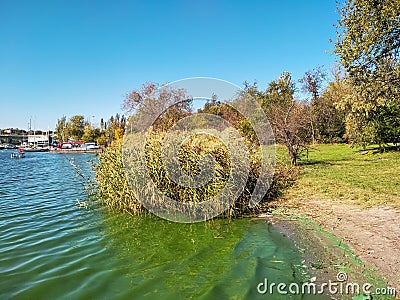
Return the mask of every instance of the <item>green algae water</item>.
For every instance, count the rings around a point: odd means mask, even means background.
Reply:
[[[207,223],[185,224],[174,223],[148,216],[136,217],[91,206],[84,208],[76,204],[86,200],[81,181],[67,159],[73,159],[75,163],[90,173],[90,164],[86,162],[94,157],[90,155],[65,155],[46,153],[28,153],[24,159],[10,159],[10,151],[0,151],[0,299],[329,299],[325,296],[265,294],[258,294],[257,287],[266,277],[270,282],[301,283],[308,280],[310,275],[301,267],[302,253],[286,236],[264,220],[216,220]]]

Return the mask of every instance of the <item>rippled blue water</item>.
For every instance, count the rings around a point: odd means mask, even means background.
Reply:
[[[47,153],[27,153],[25,159],[10,159],[10,151],[0,151],[0,299],[154,299],[200,298],[205,299],[267,299],[287,299],[291,297],[258,295],[256,290],[257,284],[266,277],[287,282],[300,282],[305,276],[300,267],[301,255],[291,242],[265,222],[244,220],[227,221],[218,220],[208,224],[176,224],[153,218],[135,218],[128,215],[95,208],[91,204],[88,209],[77,206],[77,199],[81,202],[86,200],[81,181],[67,159],[73,159],[86,173],[90,173],[90,165],[87,161],[95,158],[91,155],[67,155]]]

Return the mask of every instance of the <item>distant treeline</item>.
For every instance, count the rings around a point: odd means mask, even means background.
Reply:
[[[122,138],[126,123],[126,119],[124,115],[115,114],[115,116],[111,116],[108,121],[105,122],[103,118],[101,118],[99,126],[95,126],[81,115],[76,115],[68,119],[64,116],[58,120],[55,131],[56,139],[61,142],[71,140],[89,142],[95,142],[99,145],[108,146],[113,140]]]

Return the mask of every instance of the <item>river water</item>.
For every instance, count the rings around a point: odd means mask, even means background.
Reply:
[[[133,217],[128,214],[113,212],[90,203],[87,209],[77,203],[87,201],[82,184],[82,178],[78,176],[68,160],[72,158],[86,173],[90,173],[90,162],[95,156],[85,154],[69,155],[46,153],[27,153],[25,159],[10,159],[10,151],[0,151],[0,299],[182,299],[186,298],[201,299],[322,299],[322,296],[280,295],[275,291],[274,295],[257,293],[257,286],[267,278],[268,282],[299,283],[308,279],[309,275],[301,267],[302,255],[292,242],[272,226],[261,220],[215,220],[209,223],[185,224],[172,223],[152,217]]]

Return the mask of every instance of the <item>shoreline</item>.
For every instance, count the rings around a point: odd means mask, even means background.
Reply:
[[[317,289],[330,282],[341,284],[337,279],[340,274],[345,274],[347,281],[342,282],[344,287],[346,283],[358,283],[361,288],[364,283],[370,283],[377,288],[385,285],[383,278],[373,267],[359,260],[355,254],[342,240],[323,228],[312,220],[301,215],[280,211],[275,211],[271,214],[258,216],[267,220],[267,222],[272,224],[275,228],[290,239],[303,254],[302,266],[314,279]],[[326,287],[326,295],[334,299],[349,299],[357,294],[335,293],[329,293]]]
[[[385,281],[386,286],[395,288],[397,293],[397,298],[400,298],[400,238],[400,210],[394,208],[382,206],[378,206],[367,209],[352,205],[331,201],[320,201],[314,200],[300,202],[299,200],[280,200],[276,205],[273,215],[272,220],[289,219],[308,219],[318,225],[327,233],[332,235],[345,243],[357,259],[376,270]],[[316,229],[309,229],[305,228],[304,232],[309,236],[316,233]],[[317,233],[315,237],[318,245],[319,234]]]
[[[77,149],[78,150],[70,149],[50,149],[49,153],[64,154],[100,154],[102,151],[102,149],[85,150]]]

